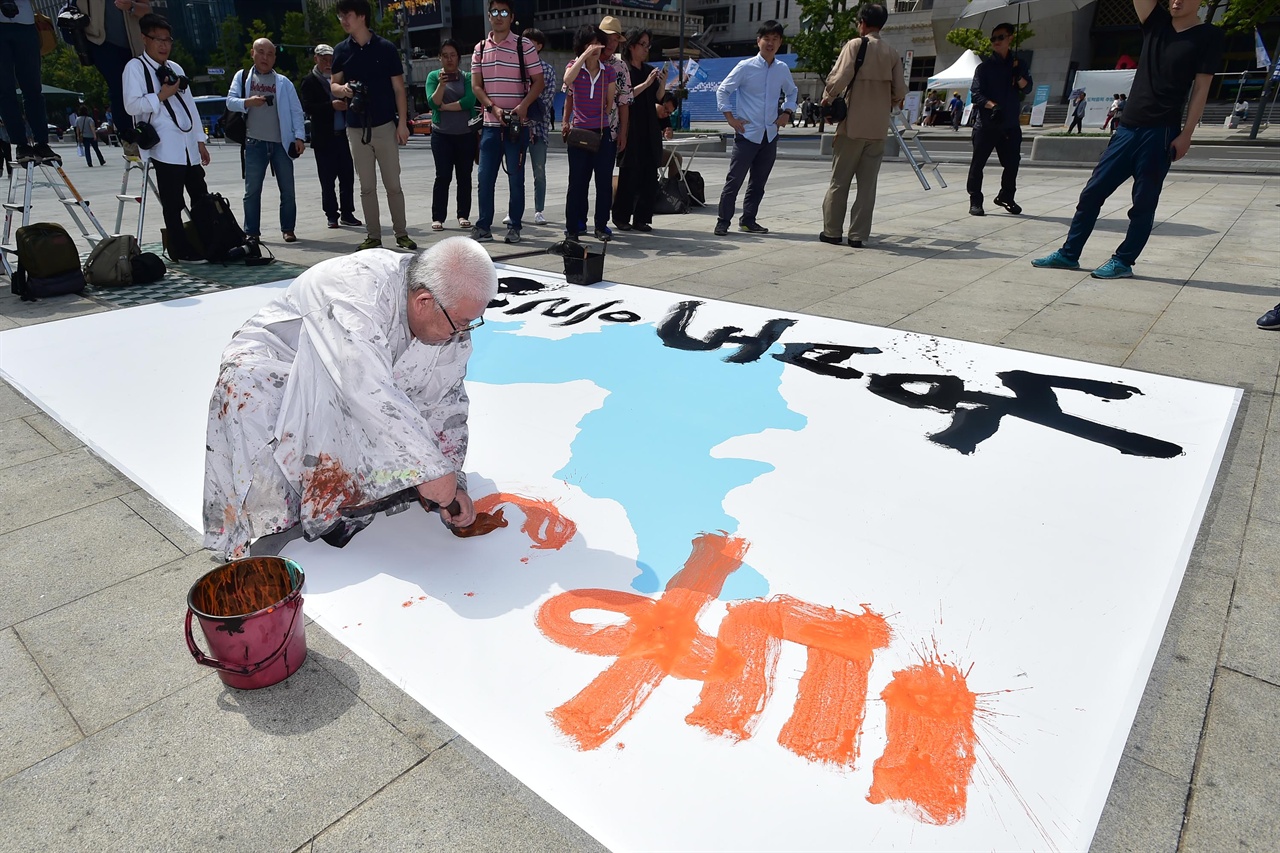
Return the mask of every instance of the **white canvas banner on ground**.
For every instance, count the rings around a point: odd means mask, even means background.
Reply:
[[[342,550],[298,541],[285,550],[307,570],[306,613],[610,848],[621,850],[1007,850],[1087,848],[1106,799],[1224,450],[1240,395],[1235,389],[810,316],[617,285],[548,289],[562,279],[508,268],[500,298],[477,333],[468,384],[472,400],[469,486],[484,510],[503,512],[507,526],[463,540],[418,510],[378,519]],[[206,402],[225,340],[278,286],[264,286],[0,332],[0,373],[191,524],[199,524]],[[92,364],[130,364],[129,370],[86,370]]]
[[[1074,79],[1072,90],[1084,90],[1086,94],[1086,110],[1083,126],[1089,128],[1101,128],[1116,94],[1129,94],[1136,71],[1130,70],[1102,70],[1078,71]],[[1071,121],[1071,112],[1069,107],[1066,122]]]

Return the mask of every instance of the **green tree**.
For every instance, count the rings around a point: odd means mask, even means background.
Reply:
[[[281,32],[281,43],[290,46],[281,50],[278,57],[278,65],[286,70],[297,71],[309,70],[313,53],[311,49],[318,41],[306,26],[306,19],[302,12],[290,11],[286,13]]]
[[[252,46],[255,41],[261,38],[276,40],[269,25],[260,19],[255,19],[249,25],[243,48],[241,68],[253,63],[252,52]]]
[[[223,20],[220,24],[218,46],[211,52],[211,65],[223,68],[225,72],[214,79],[220,92],[225,94],[229,89],[231,80],[237,71],[245,67],[242,57],[244,42],[244,27],[239,18],[233,15]]]
[[[972,50],[980,56],[987,57],[992,54],[992,47],[988,34],[979,29],[973,28],[958,28],[947,33],[946,40],[950,43],[967,50]],[[1012,42],[1012,47],[1016,50],[1025,42],[1036,35],[1028,23],[1018,23]]]
[[[1280,14],[1280,0],[1206,0],[1202,3],[1207,9],[1206,22],[1216,23],[1224,28],[1228,34],[1251,33],[1254,28],[1262,25],[1275,15]],[[1223,12],[1220,18],[1216,17],[1219,11]]]
[[[74,50],[60,42],[56,50],[43,58],[41,66],[41,77],[42,83],[82,94],[84,102],[91,108],[104,109],[109,108],[109,96],[105,80],[95,67],[81,65]]]
[[[833,67],[841,49],[851,39],[857,37],[857,24],[858,14],[863,4],[857,0],[799,0],[801,32],[788,38],[789,48],[799,56],[798,69],[825,76]]]

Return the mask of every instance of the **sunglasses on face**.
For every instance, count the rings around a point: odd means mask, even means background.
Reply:
[[[489,16],[495,18],[508,18],[511,14],[510,10],[504,9],[494,9],[489,11]]]
[[[993,43],[1005,41],[1011,37],[1007,34],[1000,34],[991,37],[990,41]]]

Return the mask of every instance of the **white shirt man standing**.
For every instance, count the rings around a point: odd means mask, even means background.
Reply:
[[[242,70],[234,75],[226,100],[228,110],[246,113],[244,225],[245,234],[256,240],[260,237],[261,195],[268,164],[273,167],[280,196],[280,227],[285,242],[295,242],[296,207],[293,162],[305,148],[305,121],[299,98],[291,81],[275,72],[276,47],[269,39],[261,38],[254,42],[252,49],[253,65],[247,72]]]
[[[782,44],[784,28],[777,20],[767,20],[759,27],[757,35],[758,55],[739,62],[717,89],[717,105],[736,134],[729,170],[719,204],[715,235],[726,236],[735,211],[738,193],[745,179],[749,179],[739,224],[741,232],[766,235],[768,229],[758,224],[757,217],[765,186],[776,158],[778,130],[790,123],[795,111],[798,89],[787,66],[775,58]]]

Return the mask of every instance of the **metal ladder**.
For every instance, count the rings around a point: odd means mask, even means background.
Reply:
[[[21,212],[21,226],[30,225],[33,190],[37,184],[36,171],[40,171],[42,178],[39,185],[52,188],[69,213],[91,248],[101,239],[106,239],[108,235],[90,208],[90,203],[80,195],[63,170],[60,162],[48,162],[32,160],[18,166],[23,170],[23,197],[20,202],[17,197],[20,184],[16,177],[16,170],[10,173],[9,187],[7,200],[3,205],[5,213],[3,235],[0,239],[0,258],[5,274],[12,277],[16,264],[10,259],[17,256],[16,236],[13,221],[16,213]],[[82,212],[96,231],[98,236],[92,235],[81,216]]]
[[[894,109],[891,114],[890,128],[897,139],[900,149],[905,155],[925,190],[932,189],[924,172],[925,167],[931,169],[941,188],[946,188],[947,184],[937,164],[928,153],[920,137],[919,130],[912,127],[906,114],[901,109]],[[914,143],[918,157],[914,154],[910,143]]]
[[[142,240],[147,200],[148,187],[159,201],[159,194],[150,170],[151,160],[127,159],[125,170],[122,176],[121,190],[116,196],[118,204],[114,233],[120,235],[126,206],[131,203],[139,204],[138,220],[135,236],[140,245]],[[128,187],[131,174],[135,169],[142,172],[143,185],[139,193],[130,193]]]

